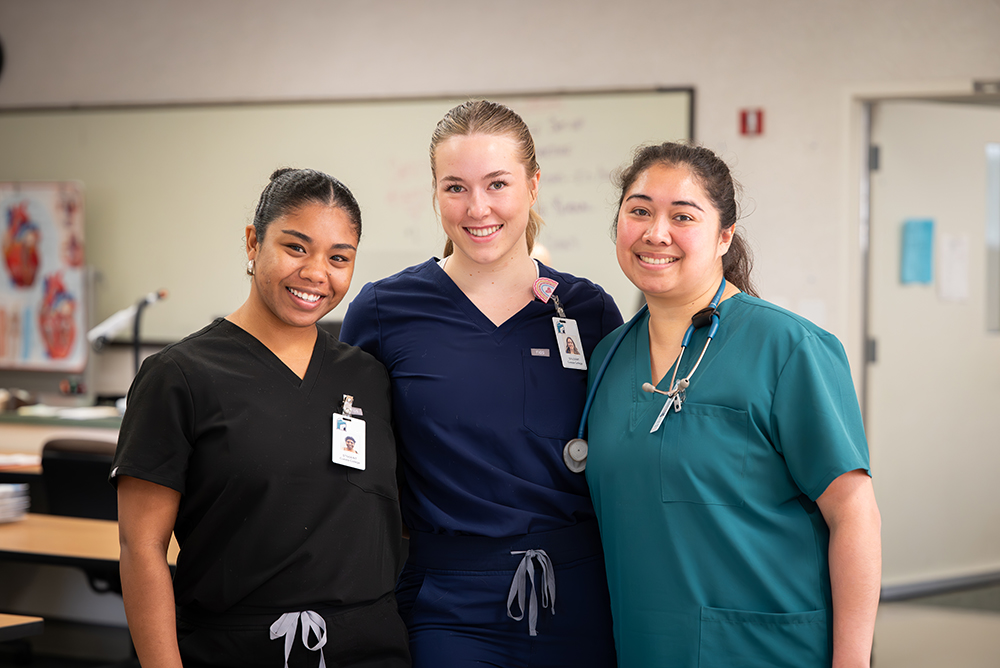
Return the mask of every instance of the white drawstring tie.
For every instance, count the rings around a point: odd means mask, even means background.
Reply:
[[[285,668],[289,668],[288,661],[300,619],[302,623],[302,643],[309,651],[320,651],[320,659],[319,668],[325,668],[325,659],[322,649],[327,641],[327,634],[325,620],[317,613],[313,611],[283,613],[270,627],[270,640],[284,637]],[[311,630],[317,638],[316,644],[310,648],[308,641],[308,637]]]
[[[556,591],[554,567],[545,550],[531,550],[523,551],[512,551],[511,554],[524,554],[515,573],[509,593],[507,607],[507,613],[510,618],[516,621],[523,620],[525,610],[524,599],[526,595],[526,575],[530,585],[530,596],[528,596],[528,612],[529,632],[530,636],[537,636],[536,628],[538,615],[537,597],[535,590],[535,573],[533,560],[537,559],[541,567],[542,573],[542,608],[550,607],[553,615],[555,602]],[[510,608],[516,598],[521,612],[519,616],[515,616]]]

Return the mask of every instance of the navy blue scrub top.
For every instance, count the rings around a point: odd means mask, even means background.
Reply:
[[[342,340],[370,352],[388,368],[393,388],[393,416],[405,479],[402,500],[404,522],[415,531],[500,537],[555,530],[595,517],[584,476],[568,471],[561,458],[565,441],[575,437],[586,393],[587,372],[562,367],[552,319],[556,314],[553,303],[534,300],[500,326],[496,326],[466,297],[434,259],[364,287],[348,309],[341,333]],[[577,320],[585,354],[590,355],[600,340],[623,322],[612,298],[597,285],[539,264],[539,275],[559,281],[556,291],[568,317]]]

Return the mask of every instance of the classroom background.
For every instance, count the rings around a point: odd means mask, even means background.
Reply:
[[[884,597],[875,654],[878,666],[997,665],[1000,655],[1000,502],[993,490],[1000,460],[1000,146],[1000,0],[833,0],[816,4],[789,0],[540,0],[499,3],[378,0],[152,0],[0,0],[0,181],[78,180],[66,152],[120,165],[165,163],[155,196],[142,195],[151,212],[169,205],[185,214],[115,219],[113,205],[138,193],[83,185],[86,255],[94,276],[88,318],[92,326],[147,292],[165,288],[171,295],[146,313],[147,352],[203,324],[201,308],[221,316],[241,303],[246,291],[240,236],[268,170],[248,180],[238,163],[261,146],[279,159],[281,147],[259,129],[232,137],[232,155],[130,155],[127,143],[110,152],[87,120],[101,116],[101,131],[149,134],[160,120],[179,136],[204,131],[203,116],[330,108],[344,119],[317,132],[353,138],[348,155],[337,155],[335,175],[354,187],[363,208],[377,210],[405,184],[409,216],[367,216],[354,287],[440,252],[444,237],[434,226],[425,145],[446,101],[485,97],[551,104],[590,95],[619,101],[661,93],[680,105],[663,117],[664,140],[688,136],[724,156],[744,188],[742,227],[754,251],[760,294],[837,334],[847,350],[864,412],[883,523]],[[0,582],[0,607],[121,628],[120,600],[92,595],[67,572],[4,564]],[[549,201],[542,238],[556,267],[614,282],[618,271],[608,230],[615,203],[578,210]],[[125,394],[133,369],[127,344],[89,354],[88,378],[96,395]],[[235,208],[209,208],[214,182],[183,177],[204,170],[225,180],[239,173],[245,195]],[[0,452],[30,448],[38,433],[0,422]],[[634,145],[603,146],[599,167],[607,172],[626,161]],[[420,135],[414,149],[392,143],[398,117],[408,119]],[[638,294],[618,283],[609,286],[626,317],[638,307]],[[546,156],[540,155],[543,205],[547,184]],[[43,141],[51,122],[68,135]],[[655,132],[660,109],[646,115]],[[51,593],[76,587],[72,596]]]

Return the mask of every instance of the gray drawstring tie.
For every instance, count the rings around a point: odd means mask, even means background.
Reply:
[[[285,639],[284,644],[285,668],[289,668],[288,661],[300,618],[302,623],[302,643],[309,651],[320,651],[319,668],[325,668],[325,659],[322,649],[327,641],[327,636],[325,620],[317,613],[313,611],[283,613],[270,627],[270,639],[274,640],[283,636]],[[317,639],[315,646],[310,647],[308,643],[308,637],[310,630],[314,633]]]
[[[555,605],[556,589],[554,568],[550,559],[545,551],[532,549],[524,551],[511,551],[512,555],[523,554],[524,556],[517,567],[508,596],[507,613],[510,618],[516,621],[522,620],[525,612],[526,580],[530,581],[530,592],[527,609],[530,635],[537,636],[536,628],[538,615],[538,608],[535,587],[535,569],[532,560],[537,559],[541,567],[542,575],[542,608],[550,608],[553,615],[555,614]],[[516,598],[521,615],[515,616],[510,608]]]

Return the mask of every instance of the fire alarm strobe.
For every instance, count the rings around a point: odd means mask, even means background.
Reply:
[[[764,121],[763,109],[757,108],[752,109],[744,109],[740,111],[740,134],[746,136],[758,136],[763,133]]]

